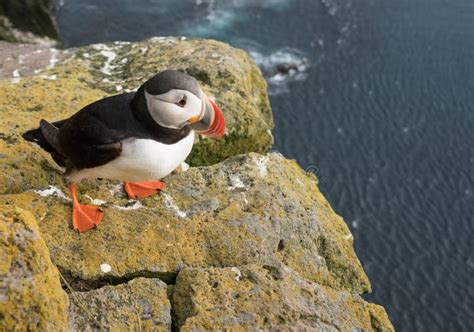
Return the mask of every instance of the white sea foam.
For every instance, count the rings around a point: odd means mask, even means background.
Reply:
[[[255,43],[252,43],[246,46],[242,46],[247,49],[250,55],[262,71],[269,84],[269,93],[273,95],[288,91],[287,86],[287,82],[302,80],[306,79],[309,66],[309,62],[304,52],[294,48],[285,47],[270,53],[264,53],[259,50],[260,47],[255,45]]]

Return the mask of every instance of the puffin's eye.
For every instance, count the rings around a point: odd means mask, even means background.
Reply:
[[[186,97],[183,97],[177,104],[178,106],[183,107],[186,105]]]

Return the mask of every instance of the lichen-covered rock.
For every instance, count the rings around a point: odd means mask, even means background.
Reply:
[[[12,78],[0,80],[0,158],[1,163],[0,178],[0,193],[16,193],[52,183],[51,170],[55,167],[47,153],[21,139],[22,132],[38,126],[39,120],[43,118],[53,121],[68,117],[90,103],[109,95],[132,91],[153,75],[167,68],[183,70],[197,78],[209,96],[214,97],[225,116],[227,128],[224,139],[220,140],[198,137],[188,162],[193,165],[207,165],[221,161],[230,156],[251,151],[262,152],[269,150],[274,140],[269,130],[273,128],[272,116],[266,91],[266,84],[255,64],[244,51],[233,48],[223,43],[210,40],[192,40],[176,38],[153,38],[143,42],[131,43],[100,44],[67,51],[39,50],[50,57],[45,68],[39,72],[24,68],[24,63],[29,61],[38,66],[46,62],[31,48],[25,48],[25,53],[13,52],[18,60],[18,67],[9,62],[7,73]]]
[[[315,176],[306,173],[293,161],[287,160],[277,153],[265,155],[251,154],[231,158],[222,163],[208,167],[194,168],[166,177],[167,188],[162,194],[137,202],[128,203],[122,195],[114,196],[115,185],[104,181],[78,187],[92,198],[109,202],[102,206],[106,216],[97,229],[81,235],[71,229],[71,207],[69,202],[53,195],[53,188],[40,191],[44,198],[34,192],[0,196],[0,201],[5,200],[33,211],[40,221],[40,228],[47,243],[54,263],[66,274],[88,281],[151,274],[171,281],[178,271],[186,267],[228,267],[249,264],[270,264],[282,262],[310,280],[336,288],[364,292],[370,290],[370,284],[353,250],[352,237],[344,221],[336,215],[318,189]],[[103,262],[111,265],[111,271],[105,274],[99,267]],[[84,202],[90,201],[85,195],[81,197]]]
[[[0,40],[4,40],[12,42],[22,42],[52,45],[58,44],[60,39],[56,24],[52,14],[52,10],[54,5],[54,0],[23,0],[19,1],[15,0],[6,0],[0,2]]]
[[[171,331],[171,307],[167,295],[167,285],[158,279],[137,278],[127,283],[115,286],[108,286],[86,292],[75,292],[69,295],[71,303],[70,310],[69,323],[70,331]]]
[[[0,276],[11,276],[11,271],[22,271],[11,257],[26,257],[32,261],[28,266],[41,280],[16,276],[0,279],[0,313],[7,318],[0,322],[9,328],[29,311],[33,314],[20,322],[28,329],[60,330],[66,327],[67,297],[62,290],[36,226],[20,228],[36,219],[52,260],[72,286],[69,328],[77,330],[137,330],[170,329],[170,312],[175,311],[177,320],[185,329],[219,328],[224,329],[307,329],[326,330],[338,329],[392,330],[383,308],[365,302],[356,294],[370,291],[370,284],[353,250],[352,236],[343,220],[336,215],[318,189],[316,177],[303,171],[296,163],[274,153],[234,155],[251,151],[263,153],[270,148],[273,140],[270,130],[273,125],[265,84],[258,69],[245,53],[218,42],[177,38],[153,38],[144,42],[101,44],[64,51],[23,45],[10,46],[0,49],[0,57],[7,58],[0,70],[0,215],[6,222],[0,221],[0,244],[9,249],[0,253]],[[149,77],[165,68],[184,70],[198,78],[208,95],[215,97],[225,116],[228,128],[223,141],[199,138],[188,161],[193,165],[213,165],[176,172],[164,179],[168,187],[161,194],[138,201],[127,200],[120,183],[105,180],[85,181],[78,184],[81,202],[100,205],[106,216],[96,229],[80,235],[71,228],[71,205],[62,171],[45,152],[21,138],[21,132],[37,126],[41,117],[53,121],[68,117],[89,103],[112,94],[133,91]],[[175,307],[171,310],[164,285],[158,279],[173,284],[179,274],[174,297]],[[3,294],[12,289],[3,285],[21,284],[32,280],[41,288],[15,288],[14,299]],[[39,239],[35,242],[28,236],[31,228]],[[10,224],[21,231],[13,234]]]
[[[173,303],[178,327],[183,331],[226,330],[258,331],[263,330],[279,331],[283,330],[304,331],[390,331],[394,330],[383,308],[366,302],[358,295],[343,291],[339,291],[305,280],[292,270],[283,265],[273,266],[261,266],[252,265],[232,268],[199,268],[182,270],[178,275],[173,295]]]
[[[47,248],[40,234],[36,221],[31,213],[8,204],[0,204],[0,331],[26,330],[33,331],[39,330],[44,331],[63,331],[67,329],[68,297],[61,287],[57,270],[51,262]]]

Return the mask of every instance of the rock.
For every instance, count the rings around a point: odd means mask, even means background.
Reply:
[[[6,44],[0,55],[8,58],[0,72],[0,209],[0,245],[6,248],[0,251],[0,315],[0,329],[12,329],[18,321],[20,329],[71,330],[169,330],[180,326],[184,329],[231,328],[252,329],[393,330],[383,308],[364,302],[358,294],[370,291],[370,283],[353,249],[353,239],[346,224],[332,209],[317,187],[317,177],[303,171],[296,163],[276,153],[264,154],[274,142],[270,130],[273,125],[265,84],[258,69],[245,53],[218,42],[177,38],[153,38],[144,42],[101,44],[64,51],[39,47]],[[224,141],[199,139],[188,161],[191,165],[212,165],[197,167],[184,167],[164,179],[168,187],[161,194],[139,201],[127,200],[120,183],[104,180],[84,181],[79,184],[80,201],[102,206],[106,216],[96,229],[80,235],[71,228],[71,205],[62,171],[45,152],[21,138],[21,132],[37,126],[41,117],[53,121],[68,117],[87,104],[111,94],[132,91],[150,76],[165,68],[181,69],[195,76],[223,110],[228,127]],[[57,273],[48,256],[65,277],[64,286],[72,289],[70,312],[67,297],[60,287]],[[174,299],[171,307],[166,293]]]
[[[273,142],[270,130],[273,126],[272,116],[266,91],[266,84],[259,70],[247,54],[217,41],[170,38],[153,38],[143,42],[129,43],[99,44],[68,51],[64,51],[25,48],[25,54],[16,49],[1,52],[14,54],[20,62],[17,67],[10,61],[6,74],[12,79],[0,81],[0,107],[2,114],[0,121],[0,152],[3,156],[0,177],[0,193],[16,193],[56,182],[56,173],[50,172],[56,168],[47,154],[21,138],[21,132],[38,126],[39,119],[56,120],[66,118],[88,104],[109,95],[131,91],[137,88],[152,75],[167,68],[184,70],[198,79],[209,96],[214,97],[224,114],[228,126],[224,140],[198,138],[188,161],[191,165],[207,165],[221,161],[230,156],[251,151],[262,152],[269,150]],[[47,67],[35,74],[23,69],[23,63],[29,61],[37,66],[47,62]],[[39,59],[37,51],[42,51],[43,55]]]
[[[298,272],[302,277],[334,288],[362,292],[370,291],[370,284],[354,252],[350,232],[343,220],[336,215],[318,189],[315,176],[306,173],[293,161],[287,160],[277,153],[265,155],[251,154],[230,158],[222,163],[208,167],[194,168],[166,177],[167,189],[160,195],[143,200],[139,203],[130,203],[123,197],[113,197],[114,184],[103,181],[87,187],[86,192],[91,198],[104,200],[108,203],[102,206],[106,214],[98,229],[84,234],[75,233],[71,227],[71,207],[69,202],[54,194],[53,188],[39,192],[43,197],[33,192],[0,196],[0,201],[7,201],[32,211],[40,221],[40,229],[48,245],[53,261],[65,275],[91,283],[98,280],[150,275],[172,282],[180,269],[191,267],[229,267],[250,264],[273,264],[281,262]],[[100,267],[105,262],[111,266],[111,271],[105,274]],[[58,186],[63,192],[67,189],[63,186]],[[90,200],[82,195],[84,203]]]
[[[67,326],[68,297],[61,287],[57,270],[51,262],[47,248],[41,236],[35,219],[30,212],[12,206],[8,204],[0,204],[0,331],[22,330],[65,331]]]
[[[60,37],[52,13],[54,2],[53,0],[23,0],[19,1],[13,0],[0,2],[0,40],[4,40],[14,42],[35,43],[52,46],[60,43]]]
[[[21,77],[33,75],[46,68],[51,67],[51,68],[58,62],[64,61],[74,55],[75,50],[71,49],[65,50],[60,50],[45,46],[30,44],[16,44],[0,41],[0,59],[2,59],[0,69],[0,80],[7,79],[12,79],[11,83],[20,83]],[[44,76],[45,79],[53,79],[53,77]]]
[[[71,303],[69,321],[70,331],[138,331],[171,331],[171,307],[167,295],[167,285],[158,279],[138,278],[127,283],[115,286],[107,286],[87,292],[75,292],[69,295]]]
[[[395,331],[383,308],[366,302],[358,295],[343,291],[338,291],[303,279],[294,271],[282,265],[276,266],[262,266],[251,265],[242,267],[222,268],[199,268],[183,270],[179,273],[173,295],[173,303],[178,327],[183,331],[224,330],[281,331]]]

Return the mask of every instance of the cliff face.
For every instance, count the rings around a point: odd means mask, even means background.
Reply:
[[[90,329],[170,330],[172,326],[185,330],[226,329],[312,329],[324,331],[394,330],[383,308],[366,302],[358,295],[370,290],[370,284],[354,252],[351,232],[318,190],[316,177],[303,171],[295,162],[275,153],[267,153],[273,141],[270,131],[273,123],[264,81],[255,65],[244,52],[215,41],[154,38],[140,43],[119,43],[62,51],[11,45],[5,50],[13,59],[22,57],[21,65],[11,61],[0,72],[0,162],[0,231],[0,242],[10,249],[25,242],[9,230],[22,228],[25,217],[42,247],[28,246],[47,267],[48,292],[40,284],[20,301],[11,280],[27,281],[30,274],[15,273],[18,264],[5,265],[0,271],[0,309],[3,316],[20,317],[26,311],[38,327],[50,325],[52,317],[60,317],[57,329],[81,330]],[[75,233],[70,226],[71,208],[61,171],[46,153],[21,139],[22,132],[37,125],[39,119],[57,120],[72,114],[85,105],[107,95],[134,89],[150,76],[165,68],[181,69],[195,76],[223,110],[228,127],[224,141],[199,139],[188,162],[197,167],[176,171],[165,179],[168,188],[161,194],[138,202],[127,200],[119,184],[111,181],[84,182],[78,186],[84,202],[91,201],[102,206],[106,216],[98,228],[84,234]],[[46,313],[34,305],[35,297],[43,292],[46,298],[58,303]],[[5,261],[19,261],[27,252],[15,249],[6,251]],[[66,313],[68,299],[59,284],[56,266],[64,277],[63,288],[67,290],[70,304]],[[0,328],[10,329],[22,319],[0,321]],[[8,312],[1,304],[5,300],[17,306]]]
[[[0,40],[4,40],[12,42],[21,42],[36,43],[50,45],[54,45],[60,42],[60,38],[52,13],[54,2],[53,0],[3,0],[0,4]]]

